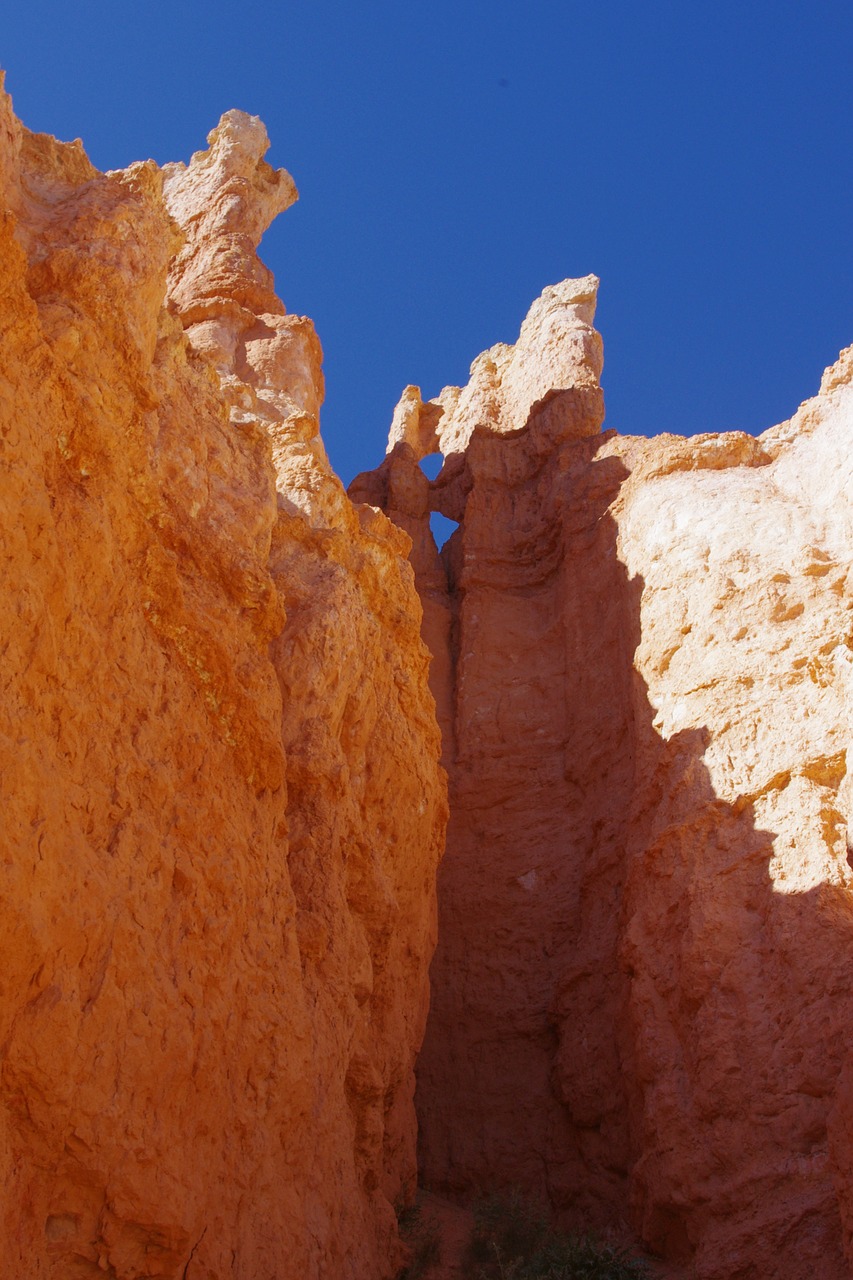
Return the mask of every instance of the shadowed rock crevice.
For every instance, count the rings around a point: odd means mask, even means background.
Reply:
[[[426,1184],[467,1191],[493,1180],[545,1195],[564,1208],[573,1202],[585,1211],[620,1198],[628,1166],[627,1123],[617,1059],[581,1012],[595,1006],[601,1026],[617,1023],[622,999],[616,952],[616,925],[626,826],[617,819],[630,801],[633,768],[630,672],[636,637],[623,568],[613,553],[615,525],[606,513],[626,473],[618,458],[595,459],[600,441],[565,444],[560,492],[544,503],[539,465],[523,467],[524,437],[508,439],[475,435],[471,468],[488,477],[474,487],[462,531],[456,592],[459,616],[454,707],[457,750],[451,777],[451,823],[440,878],[439,949],[434,963],[431,1021],[418,1069],[422,1167]],[[509,493],[502,480],[504,469],[520,479]],[[584,913],[583,901],[591,896],[602,905]],[[580,1042],[568,1043],[582,1026]]]

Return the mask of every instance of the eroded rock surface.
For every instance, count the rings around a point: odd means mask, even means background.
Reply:
[[[422,1173],[427,1186],[463,1194],[501,1184],[545,1196],[565,1219],[633,1224],[648,1245],[705,1280],[845,1278],[853,1261],[853,1091],[848,1029],[853,1011],[853,886],[847,833],[853,806],[848,765],[853,708],[853,362],[848,350],[792,421],[764,434],[635,439],[601,431],[600,346],[592,325],[596,281],[591,278],[547,289],[526,320],[516,347],[497,346],[473,363],[470,384],[423,404],[417,388],[408,388],[395,414],[386,461],[352,486],[352,495],[378,504],[411,534],[452,791],[448,849],[439,874],[439,934],[429,1026],[417,1073]],[[432,509],[461,522],[439,557],[428,529]],[[420,472],[419,459],[440,450],[445,464],[433,483]]]
[[[266,135],[258,119],[229,111],[190,164],[98,174],[79,145],[28,133],[0,98],[0,492],[2,865],[0,1011],[0,1269],[8,1276],[286,1280],[390,1277],[399,1258],[393,1205],[414,1188],[413,1064],[427,1013],[427,968],[434,941],[434,878],[446,813],[439,744],[405,536],[376,511],[356,513],[328,465],[316,428],[322,389],[319,346],[310,321],[287,315],[254,251],[267,222],[296,197],[290,177],[265,165]]]
[[[413,1070],[427,1015],[426,971],[435,940],[434,879],[447,818],[441,748],[452,796],[431,1018],[417,1076],[424,1181],[453,1195],[504,1184],[547,1197],[564,1220],[634,1228],[649,1246],[703,1280],[843,1280],[853,1265],[853,893],[848,829],[853,817],[853,348],[826,373],[819,395],[766,434],[632,439],[604,432],[593,276],[545,290],[512,346],[500,344],[474,362],[470,383],[427,402],[410,386],[396,408],[386,461],[343,494],[316,431],[323,391],[320,346],[309,320],[288,315],[255,251],[265,226],[296,198],[292,179],[265,164],[266,136],[259,120],[229,111],[191,163],[98,174],[81,147],[26,132],[0,97],[0,776],[3,793],[0,1010],[0,1249],[15,1277],[217,1280],[382,1280],[401,1261],[393,1209],[415,1186]],[[439,555],[428,522],[437,510],[461,525]],[[434,451],[445,458],[434,482],[419,466]]]

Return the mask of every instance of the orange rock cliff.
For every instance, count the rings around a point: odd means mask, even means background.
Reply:
[[[318,438],[322,352],[309,320],[287,315],[255,250],[266,225],[297,196],[290,177],[265,165],[266,135],[258,119],[230,111],[190,163],[98,174],[81,147],[26,132],[0,98],[0,360],[2,931],[0,990],[0,1274],[28,1279],[111,1275],[117,1280],[389,1280],[402,1261],[394,1210],[414,1194],[417,1105],[421,1182],[455,1196],[510,1185],[549,1201],[562,1221],[633,1228],[650,1248],[704,1280],[843,1280],[853,1264],[853,882],[846,843],[853,798],[847,764],[853,708],[853,348],[826,374],[818,396],[766,434],[633,439],[604,431],[594,276],[545,289],[512,345],[496,346],[473,363],[470,383],[427,402],[410,386],[395,411],[386,460],[343,493]],[[436,509],[460,524],[439,554],[428,524]],[[434,482],[419,466],[433,452],[445,459]]]
[[[354,509],[330,469],[316,431],[322,388],[319,345],[309,321],[286,315],[254,250],[264,226],[296,197],[292,180],[263,163],[267,140],[259,120],[230,111],[189,166],[142,164],[104,176],[91,167],[82,149],[22,130],[4,96],[0,126],[2,676],[0,767],[3,787],[0,1012],[0,1274],[5,1277],[238,1278],[390,1277],[399,1258],[394,1204],[411,1196],[416,1177],[413,1067],[427,1012],[427,970],[435,939],[435,868],[443,846],[447,796],[406,538],[378,511]]]

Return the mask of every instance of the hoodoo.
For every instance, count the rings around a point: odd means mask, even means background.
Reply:
[[[591,276],[545,289],[512,345],[497,345],[474,362],[469,383],[426,402],[409,386],[394,413],[387,458],[343,493],[317,433],[323,390],[320,346],[310,320],[288,315],[255,251],[264,228],[297,197],[291,177],[265,164],[266,134],[259,120],[231,110],[189,163],[98,173],[80,145],[28,133],[0,95],[0,776],[4,806],[0,848],[0,1253],[10,1278],[64,1280],[391,1280],[404,1261],[395,1215],[421,1184],[455,1198],[506,1187],[549,1202],[560,1223],[626,1230],[696,1280],[849,1280],[853,1260],[853,874],[847,825],[853,820],[853,347],[790,421],[763,433],[638,439],[603,430],[602,342],[593,325],[598,281]],[[459,523],[440,553],[429,528],[433,511]],[[420,462],[439,452],[444,464],[431,481]]]
[[[853,1010],[853,889],[847,832],[853,809],[848,760],[853,718],[853,348],[845,352],[795,418],[757,438],[742,434],[636,439],[602,431],[601,342],[592,327],[597,281],[591,277],[548,288],[530,310],[515,346],[495,346],[473,362],[470,382],[425,404],[411,386],[395,412],[386,462],[354,483],[350,493],[379,505],[411,535],[450,779],[451,818],[439,882],[439,945],[432,971],[432,1009],[418,1073],[421,1167],[426,1186],[456,1194],[503,1185],[546,1198],[566,1222],[633,1223],[649,1246],[705,1279],[847,1277],[853,1257],[853,1068],[847,1030]],[[439,556],[428,527],[431,510],[460,522]],[[445,461],[431,483],[418,462],[436,451]]]

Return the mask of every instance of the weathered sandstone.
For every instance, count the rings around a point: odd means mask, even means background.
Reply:
[[[633,1228],[650,1247],[702,1280],[843,1280],[853,1265],[853,878],[848,830],[853,817],[853,347],[826,374],[818,395],[766,434],[632,439],[604,432],[594,276],[545,289],[513,345],[499,344],[473,363],[470,382],[427,402],[410,386],[396,408],[386,460],[344,494],[320,443],[321,350],[310,321],[288,315],[255,251],[266,226],[297,197],[291,177],[266,165],[261,122],[230,111],[190,163],[98,174],[79,145],[27,133],[0,95],[0,868],[0,1244],[3,1276],[137,1280],[383,1280],[401,1260],[393,1207],[412,1196],[415,1177],[414,1071],[427,1017],[427,971],[435,940],[434,882],[447,819],[442,753],[452,792],[430,1019],[417,1071],[421,1175],[451,1196],[504,1184],[548,1198],[563,1220]],[[461,525],[439,554],[429,529],[434,510]],[[433,482],[419,464],[433,452],[445,459]]]
[[[789,422],[757,439],[743,434],[635,439],[601,431],[600,342],[592,327],[596,280],[589,278],[551,288],[535,303],[515,347],[497,346],[474,362],[468,387],[447,389],[428,404],[410,387],[394,415],[388,456],[378,471],[357,478],[350,493],[380,506],[413,537],[412,559],[422,596],[452,798],[447,853],[439,873],[439,944],[432,970],[432,1009],[418,1071],[421,1166],[427,1186],[461,1194],[504,1183],[547,1197],[565,1219],[632,1224],[649,1245],[705,1280],[845,1278],[853,1261],[853,886],[846,833],[853,811],[848,761],[853,703],[853,348],[826,374],[820,393]],[[432,509],[461,522],[439,556],[428,529]],[[420,472],[419,459],[440,450],[445,464],[433,483]]]
[[[101,175],[81,147],[26,132],[0,97],[0,651],[0,772],[3,800],[0,912],[0,1270],[4,1276],[291,1280],[390,1277],[399,1258],[393,1204],[411,1194],[414,1178],[413,1064],[427,1013],[426,973],[434,941],[434,872],[443,842],[444,781],[406,538],[378,512],[354,510],[328,465],[316,428],[322,389],[319,345],[309,321],[287,315],[254,251],[268,221],[296,197],[291,179],[265,165],[266,136],[259,120],[230,111],[189,166],[143,164]]]

